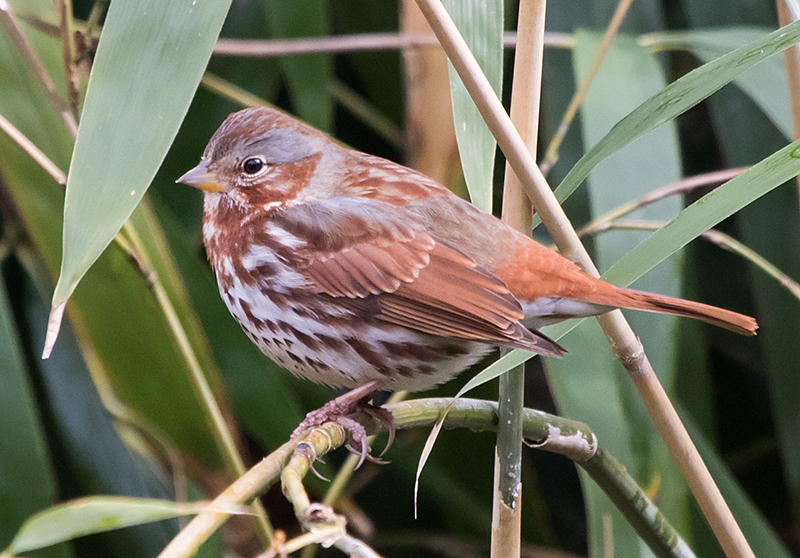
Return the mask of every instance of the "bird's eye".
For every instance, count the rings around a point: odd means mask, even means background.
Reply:
[[[263,160],[259,158],[248,158],[243,164],[243,169],[246,174],[252,175],[256,174],[262,170],[265,164]]]

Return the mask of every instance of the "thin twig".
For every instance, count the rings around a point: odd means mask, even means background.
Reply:
[[[370,128],[396,149],[402,150],[405,146],[404,135],[401,129],[389,118],[347,85],[338,79],[334,79],[329,82],[327,89],[331,97],[360,121]]]
[[[401,150],[404,146],[403,134],[394,123],[350,88],[338,80],[333,80],[328,87],[328,91],[334,99],[363,123],[371,128],[393,146]],[[206,72],[201,80],[201,85],[214,92],[244,107],[265,106],[274,106],[264,99],[228,81],[213,74]]]
[[[268,40],[219,39],[213,51],[215,56],[229,56],[266,58],[323,53],[340,54],[349,52],[372,51],[401,50],[408,48],[438,47],[436,36],[430,33],[385,32],[335,36]],[[562,33],[547,33],[544,38],[546,47],[570,49],[574,46],[574,40],[571,35]],[[514,32],[505,32],[503,39],[505,48],[515,48],[518,35]]]
[[[88,18],[86,22],[84,33],[88,39],[91,39],[94,33],[95,28],[98,27],[99,22],[110,0],[95,0]]]
[[[658,379],[639,341],[620,311],[615,310],[597,318],[612,348],[614,355],[626,369],[640,394],[656,426],[687,481],[711,527],[729,558],[755,557],[721,494]],[[597,270],[555,197],[544,176],[531,157],[500,102],[451,19],[437,0],[417,0],[422,10],[501,148],[520,179],[549,232],[564,256],[576,262],[590,275],[599,276]]]
[[[604,227],[609,223],[644,207],[673,195],[682,194],[698,188],[722,183],[732,179],[747,170],[750,167],[740,167],[738,168],[721,170],[684,178],[675,182],[654,190],[641,198],[621,205],[587,224],[578,231],[579,236],[591,234]]]
[[[598,72],[616,34],[633,0],[620,0],[609,24],[605,31],[586,75],[582,78],[548,147],[543,160],[539,166],[546,175],[558,159],[560,146],[579,108],[583,103],[591,85]]]
[[[30,140],[0,113],[0,129],[5,133],[16,143],[46,172],[61,186],[66,185],[66,174]]]
[[[711,229],[702,234],[701,237],[723,249],[739,255],[776,280],[781,286],[785,288],[796,298],[800,301],[800,284],[752,249],[730,236],[715,229]],[[595,235],[614,230],[643,231],[655,231],[666,225],[665,221],[639,220],[630,220],[614,219],[589,227],[581,231],[587,235]]]
[[[234,102],[244,107],[267,106],[274,106],[264,99],[232,83],[209,72],[206,72],[201,79],[200,85],[220,95],[225,98]]]
[[[89,341],[90,336],[84,323],[73,316],[71,322],[81,354],[104,409],[110,413],[119,424],[114,427],[118,429],[120,425],[127,426],[155,444],[164,454],[172,480],[175,500],[179,502],[187,502],[186,479],[184,461],[180,451],[172,440],[162,432],[160,428],[122,402],[111,384],[108,372],[96,352],[93,344]],[[182,518],[178,520],[183,522]]]
[[[54,107],[61,116],[73,141],[77,134],[78,125],[73,115],[56,91],[54,83],[41,62],[38,56],[22,33],[15,17],[9,6],[5,5],[0,10],[0,23],[5,29],[9,37],[19,50],[28,60],[33,72],[43,84]]]

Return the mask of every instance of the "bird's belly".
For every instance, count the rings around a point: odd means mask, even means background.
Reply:
[[[422,391],[445,382],[473,364],[493,348],[488,345],[462,340],[434,336],[384,322],[371,316],[359,315],[332,297],[295,289],[284,291],[251,285],[243,285],[238,279],[220,293],[229,310],[248,336],[270,359],[297,376],[334,387],[352,388],[373,380],[380,380],[386,390]]]

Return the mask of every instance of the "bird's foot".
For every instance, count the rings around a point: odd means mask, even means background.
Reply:
[[[387,463],[380,459],[392,444],[395,436],[395,429],[391,413],[383,407],[373,405],[369,402],[379,385],[378,381],[373,381],[348,392],[330,401],[319,409],[309,412],[301,423],[292,434],[292,438],[298,437],[309,430],[318,427],[327,422],[336,422],[347,432],[348,440],[345,446],[351,452],[360,456],[357,468],[361,466],[365,460],[380,464]],[[378,457],[371,455],[368,439],[365,428],[358,420],[358,416],[364,414],[378,419],[388,428],[389,438],[384,449]]]

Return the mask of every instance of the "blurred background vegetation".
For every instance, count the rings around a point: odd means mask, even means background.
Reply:
[[[253,57],[216,53],[173,144],[125,235],[150,258],[143,265],[114,242],[92,268],[73,295],[61,336],[51,359],[40,361],[50,302],[60,263],[64,191],[4,134],[0,136],[0,548],[4,548],[27,516],[54,503],[92,494],[195,499],[216,494],[233,479],[231,470],[208,427],[188,377],[190,367],[157,299],[153,276],[169,298],[249,466],[283,442],[305,414],[333,396],[329,390],[297,380],[271,363],[245,338],[221,302],[201,245],[201,194],[173,182],[197,162],[206,143],[225,116],[258,98],[279,106],[355,148],[414,166],[466,196],[453,131],[446,66],[442,52],[433,45],[296,56]],[[690,298],[756,315],[761,326],[758,337],[744,340],[724,330],[667,318],[631,315],[631,322],[759,557],[800,555],[800,358],[800,302],[787,288],[735,254],[699,239],[634,286]],[[347,515],[352,531],[387,556],[488,556],[494,435],[452,430],[441,435],[421,480],[418,521],[412,507],[414,473],[427,431],[401,432],[384,467],[368,463],[355,474],[337,508]],[[577,228],[628,200],[685,177],[751,165],[785,146],[792,131],[782,54],[762,74],[726,87],[687,113],[602,162],[565,206]],[[776,3],[766,0],[737,0],[721,3],[694,0],[639,0],[633,4],[547,179],[555,187],[579,157],[629,111],[686,72],[777,27]],[[595,322],[586,322],[562,340],[571,356],[559,363],[528,362],[526,405],[585,421],[660,507],[700,557],[722,555],[622,368],[615,364]],[[611,517],[616,556],[650,556],[648,550],[588,479],[580,476],[566,458],[529,450],[524,455],[523,539],[526,556],[603,556],[603,517]],[[412,2],[353,0],[233,0],[220,36],[227,39],[273,39],[426,30]],[[580,77],[585,74],[617,2],[564,0],[548,5],[540,155],[553,136]],[[0,32],[0,112],[67,172],[73,140],[4,20]],[[794,181],[774,190],[719,226],[793,278],[800,279],[800,221],[797,185]],[[180,528],[177,519],[79,539],[40,552],[48,556],[153,556]],[[50,0],[11,0],[22,33],[36,50],[65,105],[70,105],[56,11]],[[616,231],[586,239],[602,272],[646,237],[648,233]],[[253,555],[252,524],[242,519],[202,551],[219,556],[223,548]],[[640,220],[665,221],[715,185],[710,184],[633,215]],[[72,0],[75,25],[95,38],[103,24],[104,2]],[[292,535],[300,528],[277,487],[262,498],[274,525]],[[79,105],[95,43],[89,40],[75,78]],[[503,99],[508,100],[514,49],[505,50]],[[515,30],[517,3],[506,1],[505,29]],[[337,451],[319,470],[330,477],[345,455]],[[452,396],[471,374],[467,373],[434,393]],[[495,399],[495,385],[484,385],[471,395]],[[321,499],[327,484],[310,478],[309,489]],[[499,212],[502,175],[497,171],[494,206]],[[96,152],[93,164],[104,166],[104,152]]]

